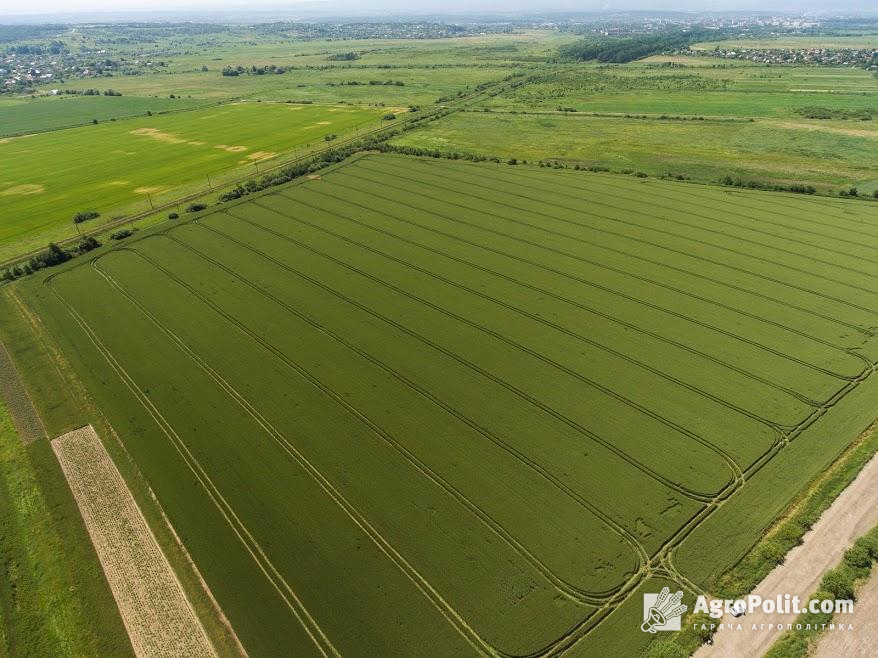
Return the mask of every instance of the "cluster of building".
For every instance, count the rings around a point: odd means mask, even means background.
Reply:
[[[714,50],[689,50],[686,54],[743,60],[768,64],[796,64],[861,67],[872,70],[878,70],[878,50],[869,48],[865,49],[839,49],[817,48],[784,49],[779,48],[718,48]]]

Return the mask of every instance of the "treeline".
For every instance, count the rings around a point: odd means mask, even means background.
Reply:
[[[221,70],[222,75],[228,77],[236,77],[242,75],[260,75],[283,74],[292,69],[288,67],[271,64],[270,65],[260,66],[252,65],[250,68],[239,65],[235,67],[228,66]],[[203,72],[207,69],[203,67]]]
[[[94,88],[89,88],[83,90],[67,89],[59,91],[59,94],[68,95],[97,96],[103,95],[106,96],[122,96],[122,93],[109,88],[103,92]]]
[[[63,249],[54,243],[50,243],[47,249],[25,262],[16,264],[6,269],[0,276],[1,281],[12,281],[22,276],[27,275],[39,270],[59,265],[74,257],[90,251],[102,245],[95,237],[85,236],[78,243],[68,250]]]
[[[741,188],[774,191],[783,191],[804,194],[815,194],[817,190],[814,186],[802,184],[781,184],[771,183],[755,180],[746,180],[739,178],[734,178],[727,176],[720,181],[723,185]]]
[[[384,81],[378,80],[370,80],[366,82],[354,80],[344,81],[336,83],[334,82],[327,82],[326,85],[331,87],[340,86],[405,86],[404,81],[392,80],[393,79]]]
[[[360,54],[356,52],[348,52],[342,53],[332,54],[326,57],[326,61],[354,61],[360,59]]]
[[[688,47],[692,43],[702,40],[707,36],[705,30],[672,30],[623,38],[597,41],[585,40],[564,46],[559,49],[561,59],[577,61],[588,61],[595,60],[606,63],[626,63],[664,52]],[[710,37],[717,38],[714,32]]]

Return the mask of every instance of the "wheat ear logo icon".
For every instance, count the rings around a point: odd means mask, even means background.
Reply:
[[[679,605],[683,595],[682,591],[678,591],[672,595],[669,596],[670,591],[668,587],[664,587],[652,607],[649,608],[647,616],[641,626],[641,630],[644,632],[656,633],[658,627],[664,626],[668,621],[679,616],[688,609],[686,605]]]

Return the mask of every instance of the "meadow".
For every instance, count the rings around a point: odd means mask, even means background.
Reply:
[[[392,144],[446,152],[468,153],[532,161],[545,160],[586,167],[604,167],[616,171],[641,172],[654,176],[681,176],[714,184],[727,177],[783,184],[808,184],[825,193],[856,185],[866,194],[878,185],[874,154],[878,139],[878,127],[871,122],[783,120],[685,120],[655,117],[634,118],[552,113],[468,112],[457,114],[392,139]]]
[[[813,186],[820,193],[833,193],[856,185],[866,195],[878,188],[873,153],[878,134],[875,120],[845,119],[845,113],[870,119],[878,96],[878,80],[865,70],[822,67],[766,66],[689,56],[657,56],[625,65],[563,65],[524,75],[473,103],[466,114],[458,114],[393,140],[396,145],[524,160],[545,160],[632,173],[678,177],[716,184],[727,177],[764,184]],[[814,120],[815,113],[833,117]]]
[[[324,145],[326,135],[338,135],[380,127],[384,110],[351,107],[270,103],[236,103],[169,114],[148,116],[0,140],[0,157],[5,165],[0,183],[0,198],[6,218],[15,218],[0,225],[0,260],[76,234],[72,218],[75,213],[92,208],[103,216],[82,225],[85,230],[117,216],[148,210],[150,206],[210,187],[269,165],[296,150]]]
[[[399,654],[414,642],[432,655],[531,654],[570,648],[572,655],[606,655],[628,628],[626,651],[641,652],[639,593],[664,583],[691,583],[706,590],[755,543],[780,510],[873,420],[878,354],[876,268],[878,206],[856,202],[722,189],[588,173],[371,154],[352,158],[332,170],[201,213],[194,220],[152,231],[16,285],[16,289],[63,351],[153,490],[251,655]]]

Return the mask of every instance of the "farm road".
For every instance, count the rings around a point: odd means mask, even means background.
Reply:
[[[824,573],[839,563],[845,551],[859,537],[878,524],[878,456],[875,456],[864,468],[855,480],[842,493],[805,536],[802,544],[790,551],[785,562],[774,569],[752,592],[766,599],[788,594],[797,595],[804,603],[814,593]],[[719,622],[741,624],[742,630],[723,630],[715,634],[713,646],[705,645],[694,654],[696,658],[756,658],[765,654],[780,635],[776,630],[768,631],[768,625],[795,623],[796,614],[768,614],[758,611],[735,620],[729,613]],[[875,637],[878,626],[874,612],[878,606],[878,582],[871,581],[871,607],[865,599],[854,604],[854,614],[846,617],[837,616],[836,621],[853,624],[856,617],[862,621],[851,631],[834,631],[831,652],[817,655],[836,656],[856,656],[868,654],[851,652],[848,648]],[[857,614],[858,610],[865,612],[867,607],[873,614]],[[868,655],[875,655],[873,645]],[[763,630],[758,629],[762,623],[766,625]],[[836,639],[836,635],[847,636]],[[864,599],[869,595],[864,591]]]

